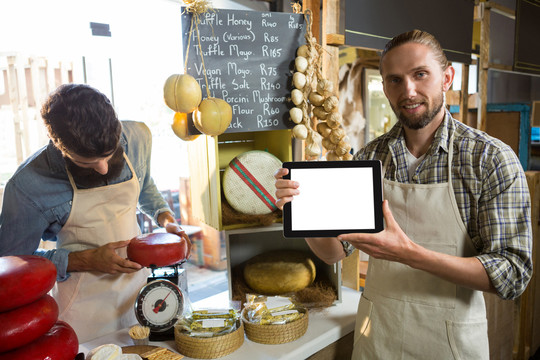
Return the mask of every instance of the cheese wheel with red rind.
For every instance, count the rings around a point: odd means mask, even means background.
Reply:
[[[57,273],[55,265],[49,260],[43,257],[35,255],[23,255],[19,256],[8,256],[0,257],[0,312],[4,312],[30,303],[36,300],[51,290],[55,283]]]
[[[79,349],[79,345],[77,335],[70,325],[62,321],[58,321],[52,326],[50,330],[34,341],[26,345],[5,353],[0,353],[0,360],[73,360],[78,353]]]
[[[50,295],[46,294],[39,299],[31,303],[6,312],[0,313],[0,352],[11,350],[27,344],[33,341],[49,331],[53,325],[57,322],[59,311],[57,303]]]

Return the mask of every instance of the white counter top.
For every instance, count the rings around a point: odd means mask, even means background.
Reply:
[[[283,344],[273,345],[266,345],[253,342],[245,338],[243,345],[236,351],[219,359],[228,360],[252,360],[289,359],[294,360],[306,358],[341,338],[354,330],[357,308],[361,293],[348,288],[342,287],[342,302],[322,310],[314,310],[310,312],[308,328],[305,335],[295,341]],[[102,344],[112,343],[122,346],[134,345],[128,334],[128,330],[124,329],[80,345],[79,352],[84,352],[85,356],[92,349]],[[198,302],[193,306],[199,308],[210,307],[215,308],[228,306],[228,292],[224,292]],[[151,342],[149,344],[163,347],[177,351],[174,340],[160,342]],[[191,359],[187,357],[183,359]]]

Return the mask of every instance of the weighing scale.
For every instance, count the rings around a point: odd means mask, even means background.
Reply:
[[[187,291],[187,287],[181,290],[182,276],[185,269],[179,269],[183,262],[170,266],[157,268],[151,267],[152,274],[148,277],[147,284],[142,287],[138,294],[134,305],[136,318],[142,326],[146,326],[150,328],[150,341],[161,341],[174,339],[174,325],[183,312],[185,302],[182,290]]]

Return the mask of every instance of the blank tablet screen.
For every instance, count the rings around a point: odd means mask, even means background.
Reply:
[[[376,233],[383,229],[381,167],[380,161],[326,161],[286,162],[282,166],[289,169],[289,174],[284,177],[298,182],[300,194],[294,197],[293,201],[285,205],[283,219],[285,237],[332,237],[343,233],[360,232]]]

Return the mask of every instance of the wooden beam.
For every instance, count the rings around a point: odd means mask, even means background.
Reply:
[[[324,50],[323,55],[322,73],[325,78],[333,83],[334,87],[334,92],[337,92],[339,81],[339,49],[334,46],[328,46],[327,40],[327,34],[337,34],[339,30],[340,0],[323,0],[322,19],[322,45]]]
[[[465,124],[470,125],[468,119],[468,97],[469,75],[469,64],[463,64],[462,69],[461,89],[459,103],[459,116],[461,121]]]
[[[498,70],[504,71],[508,71],[512,72],[513,71],[513,67],[511,65],[507,65],[494,63],[489,63],[488,66],[488,68]]]
[[[342,34],[326,34],[326,42],[328,46],[340,46],[345,44],[345,36]]]
[[[22,136],[21,116],[19,110],[19,98],[17,80],[17,74],[15,66],[16,62],[15,56],[8,56],[8,67],[7,76],[9,96],[12,109],[14,115],[13,119],[14,123],[15,143],[17,164],[21,164],[24,159]]]
[[[320,14],[321,0],[304,0],[303,3],[303,9],[304,13],[308,8],[312,14],[312,35],[316,38],[318,43],[320,43],[320,19]]]
[[[497,3],[493,1],[486,1],[485,3],[485,7],[489,9],[493,12],[515,20],[515,11],[512,9]]]
[[[478,112],[477,127],[485,132],[486,128],[487,106],[487,91],[488,73],[489,63],[490,41],[490,9],[484,6],[485,3],[480,3],[481,10],[481,22],[480,51],[479,82],[479,88],[478,90],[480,103],[478,107]]]

